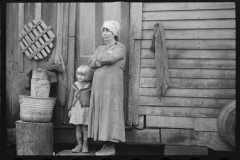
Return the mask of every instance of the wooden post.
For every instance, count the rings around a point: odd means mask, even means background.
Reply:
[[[36,123],[24,122],[20,120],[16,122],[16,139],[17,155],[53,155],[53,124],[51,123]]]
[[[19,21],[18,32],[19,34],[24,25],[24,3],[20,3],[18,4],[19,6]],[[19,61],[18,68],[19,72],[22,72],[20,73],[24,72],[24,61],[23,54],[25,53],[21,53],[21,48],[22,47],[18,46],[18,51]]]

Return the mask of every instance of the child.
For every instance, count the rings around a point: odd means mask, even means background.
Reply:
[[[88,144],[87,137],[88,125],[87,127],[88,122],[89,106],[91,91],[91,82],[93,74],[93,69],[86,65],[82,65],[77,69],[76,73],[77,81],[72,84],[69,97],[68,110],[68,115],[70,119],[69,123],[75,125],[76,129],[77,146],[73,149],[72,148],[72,152],[76,153],[79,152],[88,152]],[[82,136],[84,141],[83,143],[82,138]]]

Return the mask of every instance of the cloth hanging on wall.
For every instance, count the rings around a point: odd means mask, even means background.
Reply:
[[[165,93],[170,85],[170,87],[178,87],[178,85],[170,83],[169,75],[168,62],[168,58],[166,45],[165,36],[165,31],[163,25],[160,23],[156,23],[154,26],[153,31],[152,44],[150,48],[150,51],[155,52],[155,61],[156,67],[157,85],[157,95],[161,101],[161,98]]]

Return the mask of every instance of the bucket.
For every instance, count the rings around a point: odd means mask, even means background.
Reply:
[[[33,97],[35,97],[48,98],[50,93],[50,83],[49,79],[45,70],[38,69],[37,71],[37,69],[33,69],[32,73],[31,86],[31,94],[29,94]]]
[[[20,107],[20,119],[23,121],[28,122],[43,123],[47,123],[51,121],[56,98],[45,98],[33,97],[24,95],[20,95],[19,97]]]

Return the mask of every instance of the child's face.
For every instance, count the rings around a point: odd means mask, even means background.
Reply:
[[[86,77],[86,75],[85,74],[81,72],[77,72],[76,74],[78,75],[76,75],[79,82],[85,81]]]

